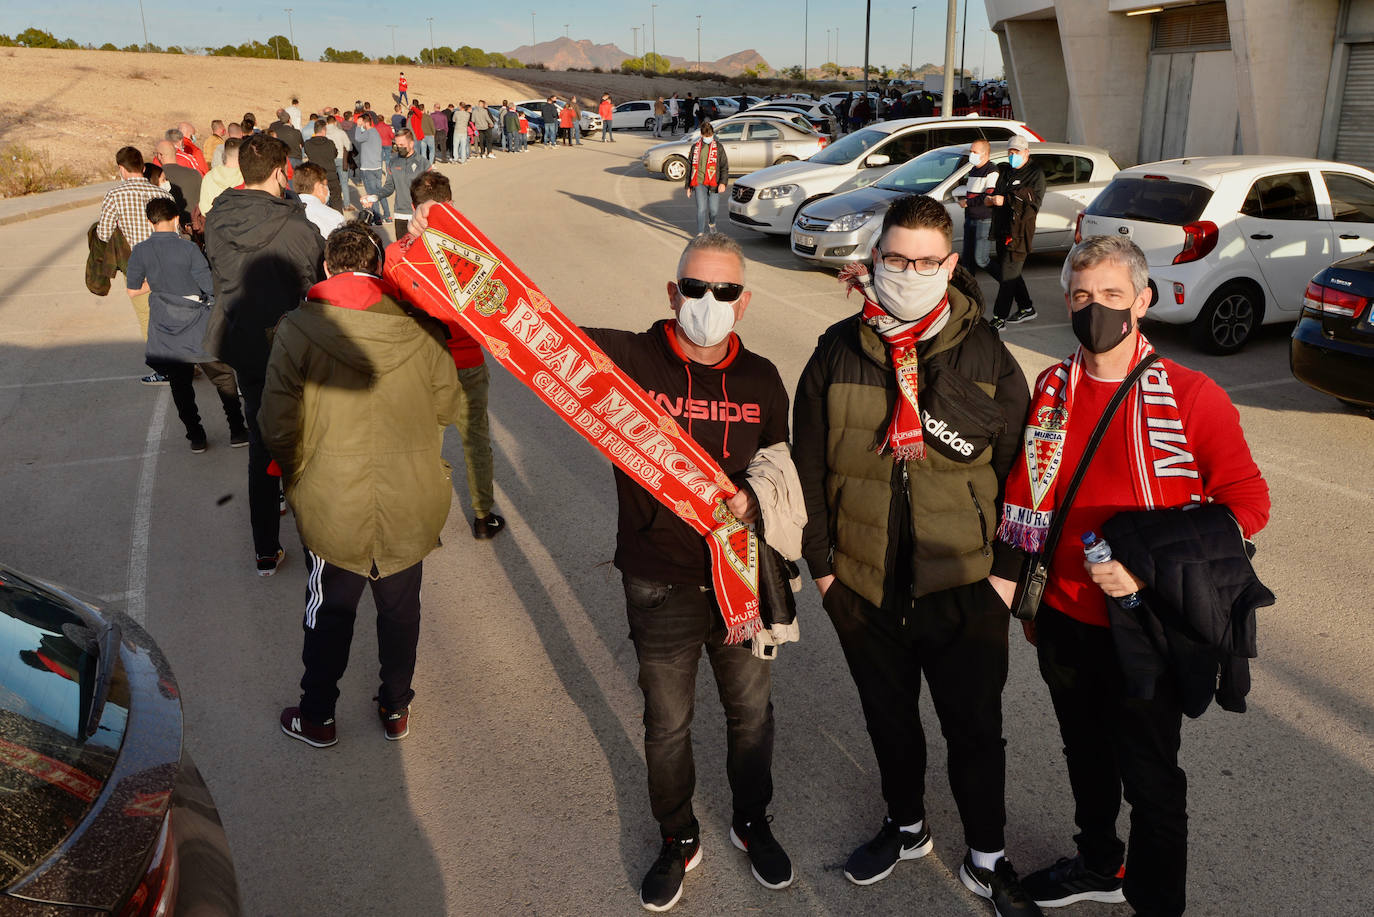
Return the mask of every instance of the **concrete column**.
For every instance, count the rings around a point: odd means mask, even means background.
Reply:
[[[1064,61],[1060,51],[1060,36],[1054,20],[1032,19],[1004,21],[1001,41],[1004,61],[1015,115],[1048,141],[1065,141],[1068,136],[1066,117],[1068,90]]]
[[[1340,0],[1227,0],[1227,12],[1235,63],[1242,153],[1316,157],[1322,126],[1323,107],[1332,59]]]
[[[1121,167],[1136,163],[1139,148],[1151,33],[1150,16],[1129,17],[1109,11],[1103,0],[1056,0],[1055,9],[1065,68],[1074,78],[1068,89],[1068,141],[1106,148]]]

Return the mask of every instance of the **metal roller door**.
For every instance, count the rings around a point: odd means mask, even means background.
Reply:
[[[1347,67],[1340,111],[1334,156],[1335,160],[1374,169],[1374,43],[1349,44]]]

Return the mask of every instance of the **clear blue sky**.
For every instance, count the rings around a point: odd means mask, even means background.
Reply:
[[[469,44],[489,51],[507,52],[531,40],[531,11],[534,12],[534,32],[540,42],[564,35],[597,43],[613,43],[632,54],[632,26],[651,25],[651,3],[626,1],[557,2],[557,0],[525,0],[525,3],[489,5],[454,14],[452,3],[423,1],[397,5],[366,0],[212,0],[212,2],[143,1],[150,42],[163,46],[178,44],[193,47],[266,39],[269,35],[288,32],[286,6],[293,8],[294,35],[303,57],[316,60],[325,48],[358,49],[375,56],[391,53],[391,23],[396,25],[396,50],[412,55],[430,44],[427,15],[434,15],[434,44],[454,46]],[[695,3],[660,3],[656,11],[656,44],[659,53],[695,59],[697,14],[702,14],[701,53],[706,61],[752,47],[776,68],[802,63],[804,0],[699,0]],[[108,41],[120,46],[143,42],[138,0],[57,0],[49,3],[0,4],[0,32],[12,35],[31,26],[96,46]],[[861,0],[810,0],[808,64],[814,68],[826,59],[827,29],[831,30],[832,58],[838,56],[840,64],[861,65],[865,4]],[[910,3],[873,0],[872,63],[896,67],[909,60],[913,16]],[[960,0],[960,22],[968,1],[968,41],[964,63],[970,70],[981,67],[986,43],[987,71],[996,75],[1001,65],[995,36],[980,32],[988,28],[983,0]],[[915,11],[915,63],[940,62],[943,57],[945,0],[920,3]],[[839,55],[832,53],[839,33]],[[653,50],[655,36],[650,36],[648,50]]]

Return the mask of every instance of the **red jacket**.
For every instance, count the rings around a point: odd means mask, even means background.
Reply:
[[[565,128],[572,128],[574,121],[574,115],[571,106],[565,106],[559,113],[559,126]]]
[[[1203,498],[1226,506],[1236,518],[1247,538],[1252,536],[1266,525],[1270,510],[1269,489],[1251,455],[1237,411],[1225,391],[1204,374],[1168,360],[1161,361],[1171,383],[1189,450],[1194,454]],[[1102,440],[1070,509],[1050,567],[1050,574],[1043,598],[1045,604],[1087,624],[1109,626],[1105,593],[1087,577],[1080,536],[1089,530],[1101,533],[1101,524],[1121,510],[1139,509],[1131,480],[1126,428],[1127,410],[1120,409]],[[1094,425],[1118,383],[1095,381],[1085,373],[1075,391],[1073,408],[1077,421],[1069,426],[1061,460],[1062,473],[1071,474],[1079,462]]]
[[[447,345],[458,369],[472,368],[482,365],[484,358],[482,348],[467,332],[462,326],[444,316],[431,314],[422,303],[405,300],[410,304],[422,310],[443,322],[449,336]],[[418,240],[417,236],[408,234],[387,247],[385,255],[386,274],[401,259]]]
[[[599,115],[603,120],[613,120],[614,106],[610,100],[602,100],[598,108]]]
[[[184,137],[181,146],[178,151],[178,162],[196,170],[203,176],[210,170],[201,150],[190,139]]]
[[[423,139],[425,135],[423,129],[423,115],[418,109],[412,108],[409,114],[409,123],[415,139],[419,140]]]

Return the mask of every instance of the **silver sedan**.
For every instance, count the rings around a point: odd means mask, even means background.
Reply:
[[[819,133],[778,117],[749,117],[746,113],[713,124],[717,141],[725,151],[732,175],[743,175],[768,166],[807,159],[826,146],[828,139]],[[650,173],[660,173],[669,181],[682,181],[686,174],[692,145],[696,142],[698,135],[694,132],[679,140],[653,146],[642,155],[641,162]]]
[[[933,149],[882,177],[878,182],[866,187],[842,185],[833,194],[806,206],[796,218],[790,234],[791,249],[796,256],[808,262],[835,267],[866,259],[875,243],[887,209],[894,200],[908,194],[926,194],[945,205],[954,227],[954,251],[961,251],[964,219],[958,200],[968,171],[969,144]],[[1119,169],[1105,149],[1057,143],[1031,143],[1029,152],[1046,176],[1046,194],[1036,222],[1035,248],[1042,251],[1072,246],[1077,214],[1091,203]],[[993,143],[992,160],[996,164],[1007,160],[1007,143]]]

